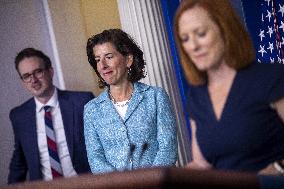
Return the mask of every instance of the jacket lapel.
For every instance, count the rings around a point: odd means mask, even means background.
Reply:
[[[127,112],[125,118],[125,123],[131,115],[144,98],[144,94],[143,92],[148,89],[149,86],[146,85],[138,82],[136,83],[134,83],[134,90],[132,96],[132,98],[129,103],[128,106]]]
[[[108,95],[108,89],[107,89],[98,97],[97,102],[101,108],[99,109],[105,110],[100,113],[102,113],[102,117],[104,117],[104,122],[122,122],[123,124],[123,121],[119,114],[116,110],[110,99]],[[108,116],[110,115],[114,115],[112,117]]]
[[[36,172],[38,173],[31,173],[40,178],[41,178],[40,161],[40,156],[38,146],[37,134],[36,119],[36,107],[35,103],[34,98],[32,98],[25,109],[23,116],[23,128],[25,128],[25,132],[22,132],[26,135],[22,138],[26,138],[26,144],[28,144],[30,151],[30,152],[28,155],[31,162],[33,162],[34,170],[38,171]]]
[[[58,99],[60,107],[63,123],[65,132],[66,140],[68,147],[69,153],[72,160],[73,158],[73,139],[74,121],[74,115],[75,117],[74,108],[74,104],[69,100],[69,96],[64,91],[58,90]]]

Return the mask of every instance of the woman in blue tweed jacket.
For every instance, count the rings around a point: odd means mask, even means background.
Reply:
[[[109,29],[88,39],[87,46],[87,50],[88,60],[98,76],[100,87],[105,88],[105,91],[85,105],[84,116],[84,129],[88,160],[93,173],[100,173],[129,170],[148,167],[159,166],[174,166],[177,159],[177,147],[176,124],[168,94],[162,89],[137,82],[141,79],[145,77],[145,62],[143,58],[143,53],[129,35],[119,29]]]

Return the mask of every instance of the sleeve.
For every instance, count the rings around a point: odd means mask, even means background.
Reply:
[[[168,166],[175,165],[177,158],[177,139],[176,122],[175,117],[172,110],[171,105],[169,98],[167,94],[164,90],[160,89],[157,93],[157,137],[159,148],[153,163],[153,166]]]
[[[274,102],[284,97],[284,65],[278,64],[280,65],[269,65],[271,66],[271,70],[267,76],[270,77],[266,79],[270,82],[266,85],[269,87],[267,96],[269,97],[267,98],[269,103]]]
[[[27,168],[26,160],[23,152],[17,130],[15,128],[15,114],[13,110],[10,113],[10,120],[11,120],[14,132],[14,141],[15,141],[13,154],[12,157],[9,168],[8,183],[9,184],[20,182],[22,182],[26,180],[27,172],[28,169]]]
[[[100,141],[100,139],[96,131],[96,121],[93,117],[97,117],[93,115],[96,111],[94,106],[89,106],[88,103],[85,107],[84,112],[84,130],[85,142],[87,153],[88,160],[92,173],[102,173],[115,171],[115,168],[106,160],[103,147]]]

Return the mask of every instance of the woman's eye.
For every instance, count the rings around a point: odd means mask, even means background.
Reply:
[[[98,63],[100,62],[100,59],[95,59],[95,62]]]
[[[182,42],[187,42],[189,39],[189,37],[187,36],[181,36],[180,38]]]
[[[107,60],[108,59],[114,58],[113,57],[111,54],[110,56],[106,56]]]
[[[203,32],[199,32],[196,34],[200,37],[204,37],[206,34],[206,32],[204,30]]]

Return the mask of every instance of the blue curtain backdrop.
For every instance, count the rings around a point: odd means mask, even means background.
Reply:
[[[280,63],[284,64],[284,0],[259,0],[255,1],[247,0],[242,0],[242,2],[246,23],[248,29],[253,40],[256,51],[256,55],[258,62],[265,63]]]

